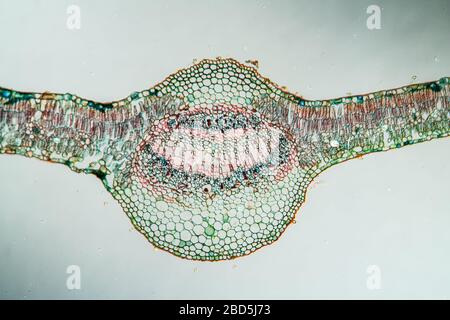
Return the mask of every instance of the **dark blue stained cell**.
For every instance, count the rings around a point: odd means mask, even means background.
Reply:
[[[9,98],[11,95],[12,94],[10,90],[3,90],[1,93],[2,97],[7,98]]]
[[[252,115],[249,120],[251,125],[252,125],[253,128],[257,128],[260,125],[261,121],[259,117],[255,115]]]
[[[177,122],[175,119],[169,119],[168,122],[168,126],[172,128],[174,128],[176,126]]]
[[[130,96],[132,100],[135,100],[139,98],[139,92],[135,92],[130,95]]]
[[[443,89],[442,88],[439,83],[433,82],[431,83],[426,84],[426,87],[430,89],[434,92],[439,92]]]

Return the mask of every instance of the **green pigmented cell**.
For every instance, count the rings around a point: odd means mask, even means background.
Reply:
[[[205,234],[210,237],[213,236],[215,231],[213,227],[208,225],[205,229]]]
[[[369,153],[397,148],[449,135],[449,82],[447,77],[437,81],[363,95],[325,100],[310,101],[289,93],[262,76],[253,68],[231,59],[206,60],[173,74],[152,88],[134,93],[122,100],[109,103],[90,101],[69,94],[25,93],[0,88],[0,153],[14,153],[67,165],[72,170],[97,176],[123,209],[135,227],[155,246],[182,258],[215,261],[243,256],[275,241],[294,220],[296,214],[304,201],[307,187],[315,177],[330,166]]]

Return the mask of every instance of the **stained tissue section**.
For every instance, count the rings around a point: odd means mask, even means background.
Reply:
[[[51,99],[41,99],[41,95],[37,94],[32,98],[16,101],[0,100],[0,153],[16,153],[45,160],[67,164],[74,170],[80,170],[93,171],[106,165],[112,168],[118,165],[135,147],[148,124],[160,115],[161,110],[174,110],[179,108],[179,102],[175,99],[158,99],[151,97],[134,102],[119,102],[114,109],[106,110],[97,110],[76,100],[51,97]]]
[[[303,199],[300,193],[302,177],[296,166],[299,160],[296,143],[292,135],[282,127],[269,121],[252,108],[225,104],[205,104],[183,109],[174,114],[169,114],[150,127],[145,138],[137,147],[130,164],[124,167],[121,177],[114,185],[113,194],[138,229],[158,247],[185,258],[205,260],[219,260],[245,255],[276,240],[290,222]]]
[[[299,165],[313,175],[331,165],[362,154],[395,148],[414,143],[448,135],[450,124],[450,103],[448,78],[443,78],[440,82],[415,85],[394,90],[379,92],[367,95],[330,100],[320,101],[314,106],[303,108],[296,102],[282,97],[275,99],[264,98],[255,102],[255,107],[263,115],[272,121],[276,121],[289,128],[298,143],[300,156],[300,161]]]
[[[119,203],[134,225],[152,244],[183,258],[206,260],[228,259],[248,254],[276,240],[293,220],[305,198],[306,189],[315,176],[330,166],[367,153],[390,149],[449,135],[449,78],[402,88],[337,99],[310,101],[283,91],[269,80],[260,76],[257,71],[232,59],[206,60],[173,74],[151,89],[136,93],[121,101],[104,104],[85,100],[72,95],[20,93],[0,88],[0,153],[15,153],[66,164],[74,170],[96,174]]]
[[[257,184],[261,176],[272,175],[281,179],[285,171],[289,169],[289,163],[295,155],[296,149],[293,141],[289,141],[282,130],[264,121],[255,113],[251,113],[243,108],[216,105],[193,108],[186,112],[161,120],[157,126],[150,129],[151,135],[146,138],[138,148],[133,165],[136,175],[140,176],[145,185],[158,184],[179,192],[219,193],[245,183],[250,184]]]

